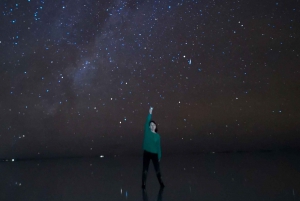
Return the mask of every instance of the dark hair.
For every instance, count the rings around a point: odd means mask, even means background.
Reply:
[[[153,120],[152,119],[149,123],[149,127],[151,123],[151,122],[155,124],[156,125],[155,132],[158,132],[157,125],[155,121]]]

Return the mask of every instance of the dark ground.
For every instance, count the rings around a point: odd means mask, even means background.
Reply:
[[[160,191],[152,163],[149,168],[146,193],[141,190],[142,155],[138,157],[132,156],[101,157],[93,158],[74,158],[12,161],[8,162],[0,162],[0,171],[2,175],[0,182],[0,201],[48,201],[52,200],[59,201],[128,200],[173,200],[233,201],[241,201],[280,200],[284,201],[291,200],[300,200],[300,165],[299,152],[245,152],[243,153],[219,153],[184,155],[175,155],[163,156],[161,166],[164,182],[166,186],[163,191]]]

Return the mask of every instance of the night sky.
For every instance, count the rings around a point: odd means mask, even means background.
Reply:
[[[128,0],[95,1],[91,0],[31,0],[15,1],[1,0],[0,55],[0,120],[0,158],[41,158],[45,157],[142,154],[143,127],[150,106],[154,107],[153,118],[158,124],[158,132],[161,136],[162,150],[162,161],[165,154],[241,150],[282,149],[297,147],[300,142],[299,132],[300,126],[300,81],[299,76],[300,34],[300,4],[299,0],[289,1],[232,0],[228,1],[212,0],[193,1],[175,0],[158,1],[142,0],[138,1]]]

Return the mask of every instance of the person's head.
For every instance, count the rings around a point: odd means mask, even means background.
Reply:
[[[149,127],[152,132],[157,132],[158,131],[157,127],[157,123],[156,125],[155,121],[151,120],[149,124]]]

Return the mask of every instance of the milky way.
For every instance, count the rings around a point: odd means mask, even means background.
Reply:
[[[28,1],[1,1],[0,55],[0,92],[1,128],[0,139],[1,143],[0,154],[1,158],[12,157],[41,157],[65,155],[95,155],[103,153],[119,154],[127,152],[137,152],[141,150],[143,127],[149,107],[154,106],[153,117],[158,124],[162,140],[163,152],[200,151],[254,149],[274,149],[297,144],[299,128],[299,35],[299,1],[207,1],[186,1],[182,0],[162,1],[124,1],[120,0],[108,1],[77,0],[71,1]]]

